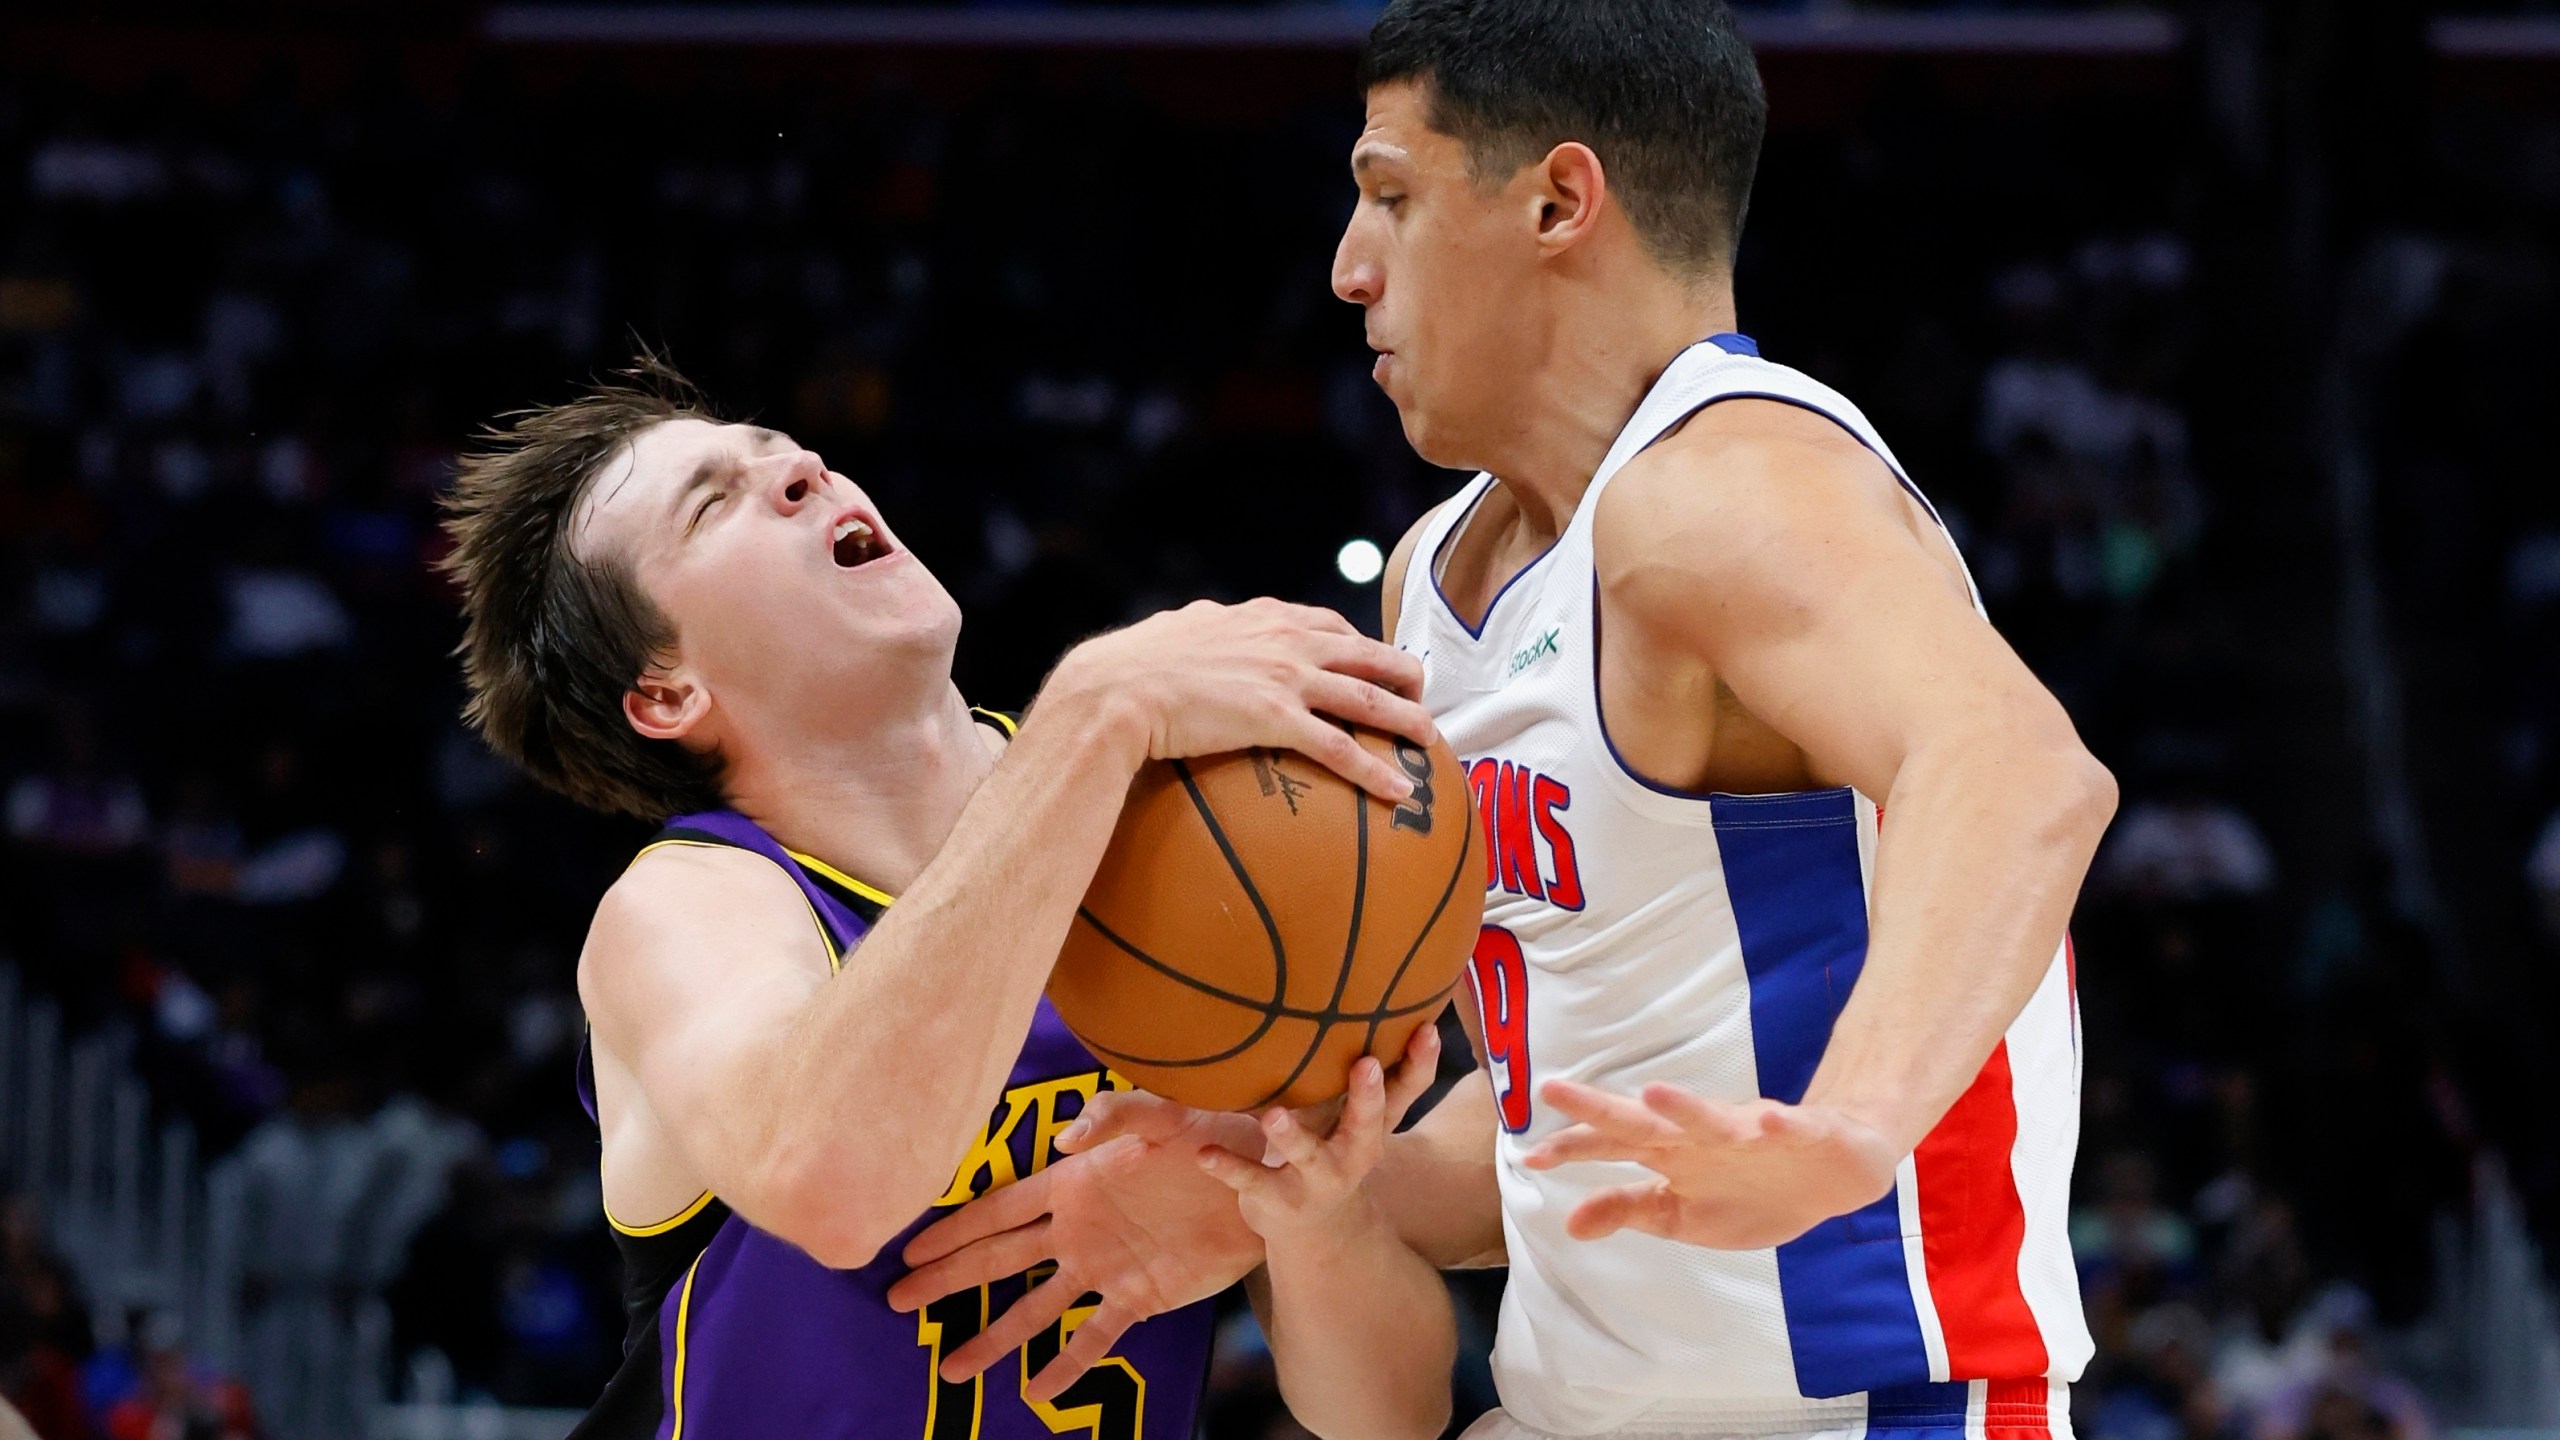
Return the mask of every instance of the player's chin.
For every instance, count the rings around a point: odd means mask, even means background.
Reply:
[[[1390,394],[1397,404],[1403,429],[1409,444],[1416,454],[1431,464],[1449,469],[1472,468],[1462,457],[1463,446],[1456,441],[1449,426],[1440,421],[1433,409],[1419,398],[1410,400]]]

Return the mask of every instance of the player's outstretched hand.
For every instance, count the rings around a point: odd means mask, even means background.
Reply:
[[[1263,1263],[1263,1239],[1240,1215],[1236,1194],[1197,1163],[1207,1146],[1257,1156],[1262,1133],[1251,1115],[1197,1110],[1144,1092],[1105,1091],[1057,1138],[1064,1157],[1015,1184],[981,1197],[912,1237],[902,1255],[912,1272],[892,1284],[888,1298],[897,1309],[914,1311],[944,1296],[1054,1261],[1058,1272],[944,1359],[940,1372],[948,1381],[960,1382],[987,1369],[1052,1324],[1084,1293],[1099,1293],[1104,1302],[1076,1328],[1057,1357],[1030,1380],[1025,1393],[1035,1400],[1051,1400],[1106,1355],[1129,1325],[1220,1293]],[[1395,1124],[1432,1082],[1440,1053],[1436,1026],[1421,1026],[1386,1085],[1387,1125]],[[1320,1113],[1300,1112],[1300,1125],[1324,1124]]]
[[[1029,1381],[1025,1393],[1036,1401],[1051,1400],[1102,1357],[1130,1325],[1222,1292],[1262,1262],[1261,1241],[1240,1219],[1232,1194],[1198,1169],[1193,1157],[1202,1145],[1248,1142],[1257,1132],[1249,1116],[1196,1110],[1148,1094],[1107,1091],[1096,1097],[1057,1142],[1068,1154],[1019,1182],[982,1196],[911,1238],[902,1255],[912,1271],[892,1284],[887,1298],[899,1310],[918,1310],[936,1299],[1054,1261],[1057,1272],[943,1359],[940,1373],[951,1382],[963,1381],[1001,1360],[1053,1323],[1085,1293],[1100,1294],[1103,1303],[1076,1328],[1056,1358]]]
[[[1791,1241],[1822,1221],[1867,1205],[1890,1191],[1900,1157],[1883,1133],[1840,1108],[1760,1100],[1738,1103],[1706,1099],[1669,1084],[1650,1084],[1634,1100],[1566,1080],[1550,1080],[1539,1088],[1540,1099],[1578,1122],[1541,1141],[1524,1159],[1533,1170],[1584,1161],[1632,1161],[1654,1171],[1659,1179],[1597,1191],[1567,1216],[1570,1235],[1593,1240],[1625,1228],[1716,1249],[1758,1249]]]
[[[1410,796],[1412,785],[1395,763],[1365,749],[1337,722],[1348,721],[1428,745],[1438,732],[1420,701],[1422,670],[1417,658],[1365,636],[1337,612],[1264,598],[1230,606],[1201,601],[1089,640],[1064,657],[1043,690],[1040,701],[1135,707],[1145,727],[1146,758],[1174,759],[1260,747],[1295,750],[1391,804]]]
[[[1271,1246],[1317,1245],[1352,1230],[1357,1212],[1370,1206],[1362,1183],[1381,1157],[1388,1124],[1384,1069],[1374,1057],[1362,1056],[1352,1067],[1350,1089],[1329,1137],[1286,1109],[1274,1107],[1260,1118],[1258,1154],[1210,1144],[1197,1153],[1202,1168],[1236,1193],[1242,1219]]]

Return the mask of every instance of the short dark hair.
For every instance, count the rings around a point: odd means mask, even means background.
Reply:
[[[1740,235],[1766,125],[1766,98],[1751,50],[1724,0],[1392,0],[1373,29],[1360,71],[1363,89],[1406,79],[1428,84],[1431,126],[1468,146],[1471,169],[1481,183],[1503,179],[1567,141],[1581,141],[1598,153],[1638,233],[1658,260],[1681,272],[1730,267]]]
[[[635,732],[623,709],[624,696],[675,642],[674,624],[641,591],[624,556],[575,554],[568,531],[594,479],[647,428],[678,417],[718,420],[699,391],[659,355],[644,349],[632,365],[562,404],[509,413],[481,435],[482,448],[466,456],[442,509],[452,549],[440,566],[461,588],[466,631],[459,649],[469,695],[465,716],[494,748],[542,783],[591,808],[653,820],[722,806],[717,758]]]

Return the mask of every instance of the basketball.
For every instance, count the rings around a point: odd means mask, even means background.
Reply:
[[[1258,750],[1147,765],[1137,777],[1109,848],[1075,920],[1047,992],[1065,1023],[1097,1057],[1145,1089],[1192,1106],[1227,1110],[1306,1105],[1342,1094],[1356,1058],[1373,1053],[1394,1064],[1416,1027],[1434,1020],[1466,963],[1482,918],[1483,839],[1460,765],[1444,741],[1427,748],[1364,729],[1354,734],[1371,751],[1392,757],[1416,787],[1403,805],[1385,804],[1297,753]]]

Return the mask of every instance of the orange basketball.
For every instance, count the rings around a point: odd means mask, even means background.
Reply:
[[[1482,919],[1484,842],[1459,762],[1443,741],[1427,749],[1382,733],[1354,730],[1364,747],[1394,760],[1417,787],[1403,806],[1385,804],[1296,753],[1254,750],[1189,761],[1151,763],[1141,771],[1049,984],[1048,995],[1067,1025],[1102,1061],[1151,1092],[1206,1109],[1305,1105],[1342,1094],[1356,1058],[1375,1053],[1392,1065],[1417,1027],[1435,1019],[1465,966]]]

